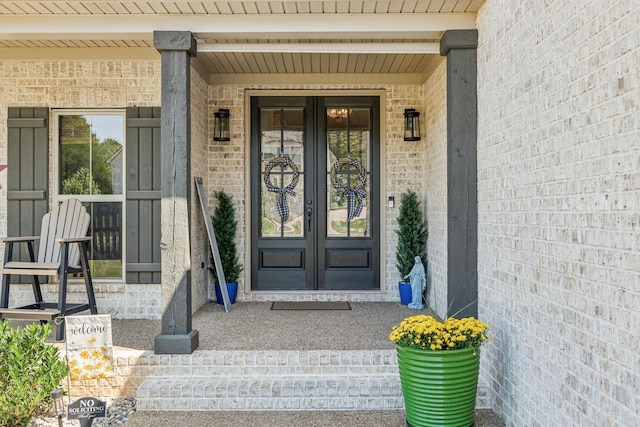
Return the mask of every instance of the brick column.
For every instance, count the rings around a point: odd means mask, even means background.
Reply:
[[[156,354],[190,354],[198,347],[199,341],[198,331],[192,329],[190,226],[190,204],[192,184],[190,166],[190,58],[196,54],[196,41],[189,31],[156,31],[154,35],[154,46],[161,54],[161,193],[161,255],[162,333],[155,337],[154,348]]]
[[[467,305],[472,304],[459,313],[458,317],[477,316],[477,138],[477,76],[476,53],[478,35],[476,30],[450,30],[445,32],[440,43],[440,54],[447,58],[447,202],[448,214],[447,227],[448,249],[447,307],[451,307],[448,314],[454,314]]]

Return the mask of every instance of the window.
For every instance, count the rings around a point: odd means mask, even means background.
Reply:
[[[57,140],[56,185],[58,201],[73,197],[82,201],[91,215],[90,235],[93,237],[90,250],[90,266],[93,277],[100,278],[123,278],[123,236],[124,176],[125,112],[121,110],[91,111],[59,110],[54,113],[55,133]]]

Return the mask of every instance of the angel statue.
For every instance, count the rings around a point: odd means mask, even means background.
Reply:
[[[409,278],[409,282],[411,286],[412,294],[412,302],[408,304],[408,308],[420,310],[424,308],[422,301],[422,296],[426,283],[426,273],[420,257],[416,256],[414,259],[415,262],[410,273],[403,277],[405,279]]]

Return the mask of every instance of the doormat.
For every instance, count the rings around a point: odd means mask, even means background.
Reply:
[[[343,301],[277,301],[272,303],[271,310],[351,310],[351,306],[349,302]]]

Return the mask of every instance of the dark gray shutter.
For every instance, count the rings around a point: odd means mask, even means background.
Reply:
[[[160,130],[160,107],[129,107],[127,111],[126,157],[127,171],[126,210],[127,244],[126,279],[127,283],[161,283],[160,227],[161,223],[160,208],[161,195]]]
[[[47,107],[32,108],[16,107],[9,107],[7,123],[8,131],[8,166],[6,170],[7,176],[7,236],[34,236],[40,234],[42,216],[48,211],[48,201],[47,192],[49,177],[49,164],[48,121],[49,111]],[[14,260],[24,259],[24,252],[20,246],[19,250],[14,250]]]

